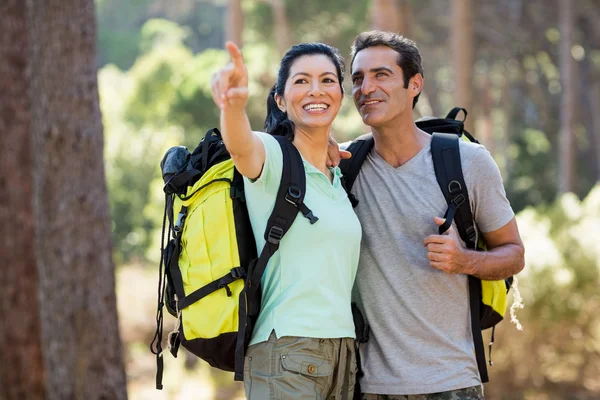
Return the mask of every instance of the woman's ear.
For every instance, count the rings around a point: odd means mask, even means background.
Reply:
[[[283,97],[277,94],[275,94],[274,97],[275,100],[279,109],[284,113],[286,113],[286,109],[285,104]]]

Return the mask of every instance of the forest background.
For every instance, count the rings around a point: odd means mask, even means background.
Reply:
[[[176,360],[166,354],[164,391],[154,390],[155,359],[147,347],[154,336],[161,225],[164,203],[159,163],[168,147],[183,144],[192,150],[208,129],[218,125],[218,111],[210,96],[209,82],[212,73],[229,61],[223,44],[228,38],[241,46],[250,77],[248,111],[252,127],[261,129],[265,115],[265,97],[273,84],[281,55],[294,43],[319,40],[337,47],[347,56],[356,34],[374,28],[396,31],[416,41],[424,60],[425,89],[414,112],[415,118],[432,115],[443,116],[455,105],[468,109],[467,129],[489,149],[498,164],[526,246],[526,268],[518,277],[525,308],[516,312],[524,330],[518,331],[509,318],[497,328],[487,396],[491,399],[600,399],[600,245],[600,96],[600,2],[593,0],[348,0],[325,1],[259,0],[95,0],[95,64],[104,138],[103,158],[112,236],[112,263],[114,270],[119,327],[122,359],[113,363],[124,363],[125,379],[111,378],[120,399],[243,399],[243,389],[229,373],[219,372],[183,352]],[[333,128],[336,140],[347,141],[367,131],[348,95]],[[39,349],[44,354],[58,351],[45,336]],[[55,387],[77,381],[67,374],[55,378]],[[48,384],[44,398],[63,398]],[[0,368],[0,383],[16,379]],[[47,360],[41,381],[52,371]],[[42,302],[40,313],[44,333],[45,312]],[[0,399],[12,399],[10,393],[0,391]],[[175,321],[167,316],[165,332]],[[68,0],[70,5],[92,1]],[[8,212],[0,216],[10,220]]]

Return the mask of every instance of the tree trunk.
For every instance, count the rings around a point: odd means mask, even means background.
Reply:
[[[241,4],[241,0],[229,0],[227,9],[226,18],[226,22],[227,40],[234,42],[237,46],[241,48],[243,44],[242,36],[243,30],[244,19],[243,12]]]
[[[6,213],[4,206],[0,207],[4,236],[17,235],[25,236],[9,250],[17,254],[7,269],[13,272],[5,277],[5,289],[14,286],[17,293],[27,296],[28,304],[19,308],[20,314],[5,312],[0,328],[1,336],[11,342],[9,330],[28,338],[31,350],[7,345],[0,354],[0,365],[14,367],[5,358],[26,359],[25,351],[34,354],[31,369],[22,374],[13,373],[13,382],[7,382],[5,373],[1,377],[6,400],[19,398],[74,399],[126,399],[126,383],[116,308],[114,266],[111,257],[111,232],[104,172],[102,126],[98,95],[95,55],[96,44],[94,6],[93,0],[14,0],[14,19],[21,32],[14,32],[12,75],[16,79],[6,85],[13,93],[6,95],[15,114],[4,112],[1,117],[4,123],[9,122],[13,146],[23,155],[6,159],[2,148],[2,185],[8,184],[4,171],[20,174],[20,178],[10,177],[20,193],[20,204],[12,204],[18,212]],[[25,328],[22,323],[31,319],[31,330]],[[13,294],[12,299],[18,305],[24,301]],[[2,35],[5,39],[7,27],[1,26]],[[36,350],[36,343],[41,343],[41,355]],[[3,53],[8,42],[3,40]]]
[[[0,313],[2,320],[0,327],[0,342],[2,346],[0,353],[0,400],[23,399],[40,400],[46,398],[41,337],[40,306],[38,295],[39,278],[36,266],[34,235],[33,192],[33,164],[30,131],[31,108],[27,93],[27,47],[26,6],[22,0],[7,0],[0,5],[0,82],[0,253],[2,257],[3,287],[0,291]]]
[[[404,34],[406,28],[398,0],[373,0],[371,3],[371,11],[372,25],[374,29],[399,33]]]
[[[470,115],[465,124],[465,128],[472,133],[475,119],[475,113],[473,109],[472,94],[473,88],[474,42],[473,20],[472,13],[472,0],[452,0],[451,7],[451,30],[450,35],[452,55],[452,60],[456,83],[455,96],[455,104],[460,107],[466,108]]]
[[[575,98],[573,76],[573,61],[571,53],[572,41],[573,20],[572,5],[570,0],[559,0],[560,56],[560,74],[562,91],[561,96],[560,119],[559,162],[559,184],[558,190],[559,194],[574,191],[574,142],[573,137],[575,105]]]
[[[480,94],[481,98],[481,118],[479,122],[479,129],[477,131],[478,140],[485,146],[493,156],[496,148],[493,133],[493,123],[492,116],[493,100],[491,94],[491,83],[488,76],[484,76],[482,79]]]
[[[512,168],[510,155],[509,154],[509,149],[512,142],[511,127],[511,123],[513,116],[513,103],[511,97],[511,83],[508,77],[505,77],[504,86],[502,94],[502,107],[504,122],[502,137],[499,143],[501,148],[499,151],[502,155],[504,161],[501,170],[505,182],[509,181],[511,177]]]
[[[289,21],[286,14],[284,0],[271,0],[270,2],[273,13],[273,19],[275,27],[275,33],[278,52],[281,58],[292,45],[292,34],[291,36]]]

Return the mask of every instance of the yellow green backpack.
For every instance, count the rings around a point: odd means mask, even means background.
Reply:
[[[168,336],[168,348],[175,358],[180,345],[216,368],[235,372],[234,380],[243,380],[243,366],[244,354],[260,309],[261,293],[261,279],[269,259],[278,249],[279,243],[300,211],[312,224],[318,220],[303,203],[306,181],[301,155],[287,138],[275,136],[283,152],[283,166],[281,183],[274,207],[265,232],[266,245],[258,256],[245,202],[243,178],[235,168],[217,129],[210,129],[192,154],[183,146],[170,148],[160,163],[164,181],[165,205],[161,243],[162,255],[159,270],[157,329],[150,348],[157,358],[156,388],[162,390],[163,360],[162,338],[163,328],[163,305],[177,319],[175,328]]]
[[[431,150],[436,178],[448,204],[448,208],[445,215],[446,223],[439,228],[440,234],[444,233],[454,220],[462,239],[470,249],[485,250],[485,245],[482,240],[478,240],[469,201],[468,193],[462,171],[459,149],[459,140],[463,138],[474,143],[479,143],[471,134],[464,129],[464,120],[457,119],[458,113],[463,111],[466,119],[467,111],[462,108],[453,108],[445,118],[433,118],[416,122],[417,127],[426,132],[432,134]],[[481,280],[473,276],[468,276],[469,285],[471,316],[471,325],[475,348],[476,359],[481,378],[484,383],[489,381],[482,334],[482,330],[493,328],[489,347],[489,362],[491,366],[491,351],[494,338],[495,325],[503,320],[508,304],[508,292],[512,284],[513,278],[495,281]],[[352,153],[352,158],[341,161],[340,167],[344,176],[343,184],[354,207],[359,202],[352,193],[351,189],[363,163],[374,144],[372,134],[361,136],[346,149]]]

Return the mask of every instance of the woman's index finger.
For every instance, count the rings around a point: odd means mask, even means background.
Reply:
[[[243,67],[244,65],[243,59],[241,51],[237,46],[236,44],[230,41],[226,41],[226,47],[232,59],[232,61],[236,68]]]

